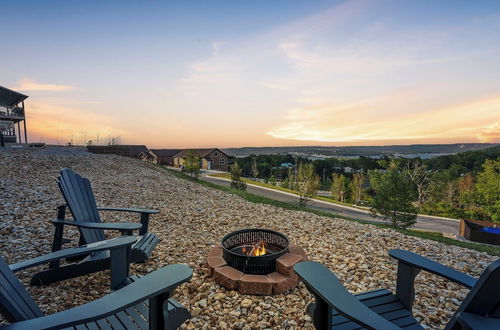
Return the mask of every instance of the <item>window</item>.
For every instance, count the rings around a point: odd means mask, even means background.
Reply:
[[[218,152],[214,152],[214,157],[218,157],[218,155],[219,157]]]
[[[220,158],[219,161],[219,165],[225,165],[225,158]]]

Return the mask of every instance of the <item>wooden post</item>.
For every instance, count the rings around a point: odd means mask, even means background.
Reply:
[[[18,128],[19,142],[20,143],[22,143],[21,130],[20,125],[20,121],[18,121],[17,124]]]
[[[24,125],[24,129],[25,143],[28,143],[27,139],[27,135],[26,118],[26,113],[25,108],[24,101],[23,99],[22,104],[24,119],[23,123]]]
[[[465,222],[462,218],[460,221],[460,223],[459,236],[464,237],[465,235]]]

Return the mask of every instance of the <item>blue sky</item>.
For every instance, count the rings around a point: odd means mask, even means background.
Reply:
[[[119,135],[124,143],[140,143],[155,147],[222,147],[280,145],[352,145],[500,141],[500,1],[231,1],[0,1],[0,12],[9,13],[2,18],[2,51],[0,55],[0,85],[20,90],[28,95],[29,130],[31,139],[64,143],[73,138],[76,142]]]

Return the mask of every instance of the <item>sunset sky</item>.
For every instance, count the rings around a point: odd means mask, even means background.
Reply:
[[[0,85],[27,94],[28,132],[30,141],[65,144],[73,138],[74,144],[90,140],[103,142],[110,137],[120,136],[122,143],[168,148],[309,145],[370,145],[473,142],[500,142],[500,1],[431,1],[419,0],[289,1],[38,1],[6,0],[0,2],[1,22]]]

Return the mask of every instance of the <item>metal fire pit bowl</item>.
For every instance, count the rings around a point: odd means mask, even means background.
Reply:
[[[246,274],[261,275],[266,275],[276,270],[276,259],[289,252],[289,241],[286,236],[276,231],[265,229],[243,229],[231,233],[227,235],[222,239],[223,257],[228,265]],[[258,256],[248,256],[238,251],[240,246],[248,244],[251,245],[260,242],[266,243],[267,249],[271,252]]]

